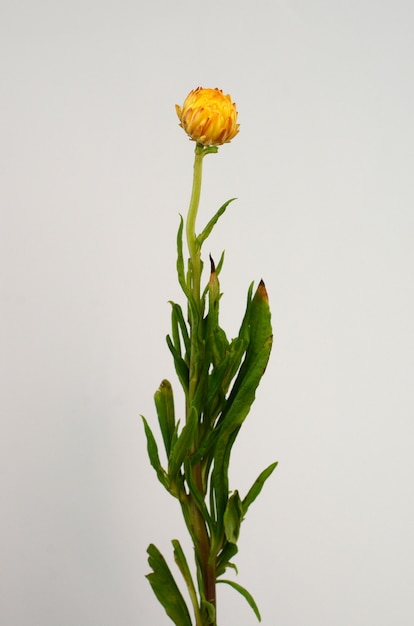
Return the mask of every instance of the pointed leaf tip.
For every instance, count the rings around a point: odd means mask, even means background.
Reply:
[[[268,299],[268,294],[263,279],[261,279],[258,286],[256,294],[264,300],[268,302],[269,298]]]

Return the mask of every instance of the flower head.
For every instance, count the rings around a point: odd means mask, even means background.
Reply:
[[[231,141],[239,131],[239,125],[237,121],[238,112],[229,94],[225,95],[222,90],[198,87],[189,93],[182,107],[176,105],[176,111],[182,127],[192,140],[205,146],[218,146]]]

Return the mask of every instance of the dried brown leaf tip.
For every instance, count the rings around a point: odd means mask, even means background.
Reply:
[[[268,294],[265,285],[264,281],[261,279],[257,289],[257,295],[267,302],[269,301]]]

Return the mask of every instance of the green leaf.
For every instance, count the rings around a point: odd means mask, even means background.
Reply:
[[[256,390],[265,371],[272,345],[272,333],[267,295],[264,285],[261,281],[251,304],[249,318],[250,338],[245,357],[231,391],[219,421],[210,438],[213,444],[214,464],[211,480],[212,486],[216,494],[218,523],[223,514],[226,503],[227,476],[231,450],[240,428],[248,413],[255,398]]]
[[[186,395],[188,393],[189,377],[189,370],[187,365],[185,361],[181,358],[180,354],[175,347],[170,337],[166,336],[166,341],[174,360],[174,364],[176,372],[183,389]]]
[[[267,365],[272,345],[272,332],[267,295],[263,283],[261,282],[252,301],[249,314],[249,321],[250,337],[244,360],[237,375],[219,422],[215,434],[219,441],[216,446],[216,454],[222,448],[226,448],[229,435],[236,428],[240,427],[246,417],[255,398],[256,391]]]
[[[250,404],[254,399],[254,393],[265,371],[270,354],[273,338],[271,323],[271,317],[267,294],[263,281],[261,281],[257,289],[249,309],[249,343],[244,360],[232,389],[229,404],[238,394],[240,388],[248,377],[250,385],[244,385],[244,393],[248,393],[251,398],[251,390],[253,394]]]
[[[194,407],[192,407],[187,421],[175,442],[171,450],[168,467],[168,472],[171,480],[174,480],[179,471],[181,466],[185,459],[189,457],[194,442],[194,438],[198,421],[198,414]]]
[[[185,350],[185,354],[186,358],[189,356],[191,345],[190,339],[187,326],[184,317],[181,307],[177,304],[173,302],[170,302],[172,309],[172,329],[175,347],[181,354],[180,345],[181,344],[180,340],[179,331],[180,331],[184,344]]]
[[[224,261],[225,252],[224,250],[221,254],[218,264],[216,266],[216,271],[217,275],[219,275],[221,271]]]
[[[210,256],[211,264],[211,272],[208,286],[209,302],[208,313],[206,319],[206,357],[211,364],[215,367],[221,363],[225,357],[229,344],[225,333],[219,324],[219,315],[220,287],[216,269],[213,261]]]
[[[203,597],[201,603],[201,608],[205,616],[206,616],[208,620],[209,621],[205,623],[212,624],[216,624],[216,610],[214,604],[208,601]]]
[[[155,469],[158,478],[165,488],[170,492],[170,482],[168,477],[164,469],[162,468],[159,457],[157,444],[154,436],[145,418],[141,415],[144,425],[145,432],[147,440],[147,448],[150,461],[151,465]]]
[[[171,540],[174,548],[174,558],[177,565],[186,583],[192,603],[197,622],[201,621],[200,610],[198,604],[197,593],[187,561],[184,553],[180,543],[178,540]]]
[[[236,544],[226,542],[222,550],[219,554],[217,559],[216,576],[218,577],[224,574],[227,568],[230,567],[237,570],[236,566],[230,562],[230,559],[238,553],[238,548]]]
[[[184,463],[185,480],[187,481],[188,490],[192,496],[206,523],[211,534],[213,530],[212,520],[207,507],[202,493],[198,489],[195,483],[192,470],[193,469],[189,458]]]
[[[190,615],[185,601],[164,558],[158,549],[154,544],[150,544],[147,550],[149,555],[148,562],[153,571],[145,577],[149,580],[156,597],[163,606],[167,614],[176,625],[185,626],[192,626]]]
[[[183,250],[183,225],[184,225],[182,216],[180,214],[180,222],[177,234],[177,265],[176,263],[178,277],[178,281],[187,299],[189,307],[192,313],[193,322],[196,318],[197,320],[198,307],[192,292],[189,288],[186,279],[186,275],[184,263]]]
[[[192,298],[191,292],[189,291],[186,280],[185,271],[183,252],[183,227],[184,225],[183,218],[180,214],[180,222],[177,234],[177,268],[178,280],[181,287],[184,293],[188,299]]]
[[[223,410],[225,403],[225,397],[232,381],[238,370],[248,343],[247,341],[237,337],[230,344],[226,351],[225,355],[217,366],[213,368],[208,380],[208,392],[205,407],[211,421],[214,421]],[[206,441],[204,448],[207,449],[210,441]],[[211,440],[215,436],[211,434]]]
[[[265,469],[261,473],[253,484],[245,497],[242,502],[242,507],[245,514],[253,501],[257,498],[261,491],[266,480],[272,473],[278,464],[278,462],[274,462]]]
[[[215,268],[217,276],[219,276],[220,272],[221,272],[224,261],[225,252],[224,250],[221,254],[219,261]],[[207,283],[203,292],[203,298],[204,300],[209,291],[209,283]]]
[[[211,419],[215,419],[219,413],[223,410],[223,399],[227,392],[231,382],[240,368],[240,364],[249,344],[250,332],[249,322],[250,318],[250,314],[251,300],[253,284],[250,284],[248,292],[246,309],[237,338],[233,339],[229,346],[227,355],[219,365],[214,369],[209,378],[209,383],[208,396],[206,402],[206,411]],[[200,458],[204,457],[213,446],[219,435],[220,429],[216,427],[199,447],[192,460],[193,463],[197,462]]]
[[[238,574],[238,570],[237,566],[233,563],[232,562],[228,562],[226,567],[228,568],[232,568],[235,572],[237,574]]]
[[[168,380],[164,379],[155,394],[154,397],[158,418],[162,435],[166,452],[168,459],[170,452],[172,439],[175,427],[175,420],[174,403],[172,387]]]
[[[198,235],[197,240],[200,249],[202,244],[210,234],[213,228],[222,214],[224,213],[230,203],[237,198],[232,198],[224,203],[219,209],[216,213],[211,219],[200,234]]]
[[[244,512],[241,500],[237,491],[235,491],[228,501],[226,507],[224,514],[224,530],[226,538],[230,543],[237,544],[239,536],[241,523],[243,519]]]
[[[192,578],[190,570],[184,553],[180,543],[177,539],[172,540],[172,544],[174,548],[174,558],[180,570],[187,585],[188,585],[195,591],[195,587]]]
[[[171,449],[173,449],[178,438],[178,433],[180,425],[180,420],[177,420],[174,431],[172,436],[171,443]]]
[[[228,470],[230,459],[231,450],[238,433],[239,427],[228,434],[225,443],[227,445],[221,445],[219,449],[214,451],[214,465],[211,477],[211,488],[214,492],[215,507],[216,511],[217,533],[221,533],[224,525],[224,514],[227,506],[229,489]],[[218,443],[221,444],[224,442],[220,439]]]
[[[250,593],[243,587],[237,583],[233,581],[226,579],[218,579],[216,583],[223,583],[227,584],[243,595],[246,600],[254,612],[259,622],[261,621],[261,616],[259,610],[255,601]]]

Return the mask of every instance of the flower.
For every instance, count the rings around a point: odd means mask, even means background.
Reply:
[[[230,95],[223,94],[222,90],[198,87],[189,93],[182,107],[176,105],[176,111],[182,127],[192,140],[205,146],[218,146],[231,141],[239,131],[237,120],[238,113]]]

